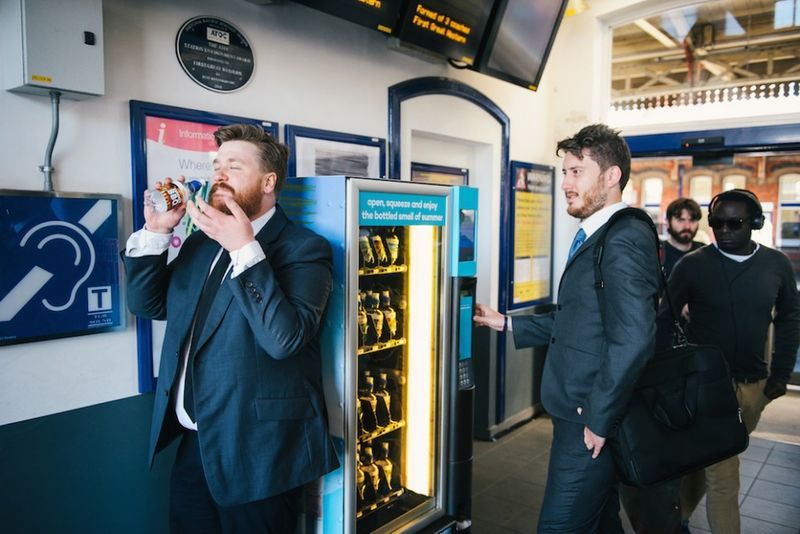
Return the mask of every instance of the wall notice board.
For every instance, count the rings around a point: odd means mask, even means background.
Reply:
[[[64,193],[50,193],[34,191],[0,190],[0,345],[4,345],[102,332],[124,326],[125,315],[120,288],[119,242],[120,226],[119,195]]]
[[[508,253],[509,281],[507,310],[513,310],[549,302],[552,300],[552,264],[554,171],[554,167],[511,161],[512,187],[510,209],[511,233]]]

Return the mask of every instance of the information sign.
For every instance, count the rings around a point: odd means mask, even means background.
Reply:
[[[44,339],[95,333],[123,326],[125,317],[121,300],[119,272],[119,197],[114,195],[59,195],[39,192],[0,190],[0,346]]]
[[[370,192],[359,192],[359,226],[407,226],[414,225],[437,226],[444,226],[446,213],[446,197],[441,196]]]

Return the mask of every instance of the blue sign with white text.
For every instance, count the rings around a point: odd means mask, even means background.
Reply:
[[[94,196],[74,197],[12,191],[0,192],[0,346],[43,339],[94,333],[122,326],[124,317],[121,305],[119,273],[119,218],[117,198]]]
[[[408,226],[413,225],[436,226],[445,226],[447,197],[441,196],[393,193],[383,193],[372,191],[360,191],[359,196],[359,226]]]

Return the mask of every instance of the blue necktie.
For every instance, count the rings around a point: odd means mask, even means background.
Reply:
[[[586,235],[585,231],[580,227],[575,236],[569,251],[568,257],[568,261],[571,260],[574,255],[581,246],[586,240]]]

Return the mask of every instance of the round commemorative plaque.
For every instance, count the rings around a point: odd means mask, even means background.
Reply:
[[[218,18],[202,16],[193,18],[184,23],[177,34],[176,49],[178,59],[182,67],[189,77],[198,84],[212,91],[224,93],[236,91],[248,83],[254,70],[253,52],[247,39],[241,31],[230,23]]]

